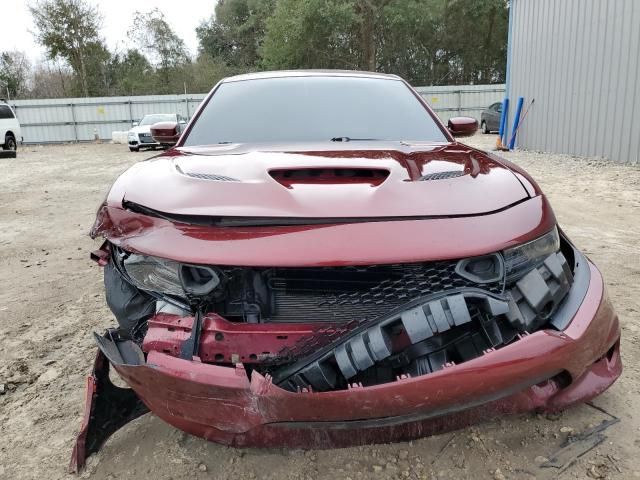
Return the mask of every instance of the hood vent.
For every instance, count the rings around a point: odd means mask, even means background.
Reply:
[[[389,171],[384,169],[362,168],[309,168],[283,169],[271,170],[269,173],[274,180],[288,188],[292,188],[297,184],[368,184],[372,186],[377,186],[384,182],[389,175]]]
[[[191,172],[187,172],[183,171],[179,164],[175,164],[175,168],[177,172],[183,175],[193,178],[204,180],[214,181],[229,182],[239,182],[240,180],[230,177],[222,175],[216,174],[203,173]]]
[[[204,180],[216,181],[233,182],[237,182],[241,180],[221,175],[213,174],[197,173],[187,172],[183,174],[192,178],[196,178]]]
[[[454,178],[464,175],[464,171],[458,170],[450,171],[437,172],[424,175],[420,177],[419,181],[425,181],[438,180]]]

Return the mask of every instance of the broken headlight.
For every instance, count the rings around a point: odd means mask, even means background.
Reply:
[[[560,250],[560,241],[557,228],[556,226],[550,232],[532,241],[507,250],[503,251],[507,283],[511,283],[525,275],[526,273],[542,264],[546,257]]]
[[[143,290],[178,296],[185,296],[180,278],[180,265],[178,262],[157,257],[135,254],[133,253],[124,258],[123,264],[127,274],[136,287]]]
[[[221,278],[215,267],[184,264],[175,261],[157,257],[130,253],[132,254],[124,255],[122,264],[131,282],[139,289],[154,292],[196,300],[208,297],[221,285]]]

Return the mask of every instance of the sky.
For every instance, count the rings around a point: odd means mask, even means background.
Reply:
[[[123,50],[131,46],[127,38],[127,31],[131,26],[133,15],[136,10],[145,12],[156,7],[165,14],[166,18],[174,30],[185,42],[192,55],[197,51],[197,41],[195,30],[202,20],[207,19],[213,14],[217,0],[88,0],[90,4],[97,5],[103,17],[102,30],[102,35],[108,47],[112,52],[116,49]],[[3,12],[11,12],[10,21],[3,21],[0,30],[0,51],[11,50],[23,50],[34,63],[45,55],[45,50],[37,44],[30,32],[34,30],[33,20],[27,6],[35,0],[3,0]],[[10,4],[8,9],[4,1]]]

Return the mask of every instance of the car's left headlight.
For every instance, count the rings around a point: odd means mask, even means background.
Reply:
[[[560,241],[557,227],[554,227],[551,231],[534,240],[518,246],[508,249],[503,252],[505,267],[506,279],[507,283],[512,283],[534,268],[542,264],[545,259],[551,254],[559,251],[560,247]]]

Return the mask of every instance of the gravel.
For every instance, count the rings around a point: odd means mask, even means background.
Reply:
[[[86,236],[98,206],[115,176],[132,164],[153,154],[128,152],[124,146],[102,144],[29,147],[20,149],[16,160],[6,160],[0,182],[0,404],[0,477],[13,479],[68,478],[66,472],[74,437],[78,430],[82,414],[85,383],[96,350],[90,332],[102,330],[113,322],[102,295],[102,275],[88,259],[88,252],[98,245]],[[205,478],[228,479],[354,479],[512,479],[553,478],[554,472],[538,466],[558,448],[566,436],[600,423],[607,416],[586,404],[556,415],[530,414],[493,420],[463,430],[406,443],[309,452],[281,449],[235,449],[207,442],[171,428],[152,415],[142,417],[114,435],[101,451],[91,458],[83,478],[108,479],[129,478],[180,479]],[[640,396],[640,251],[640,169],[599,160],[528,152],[509,152],[501,154],[530,171],[549,197],[562,228],[602,269],[623,327],[622,352],[626,373],[609,391],[594,400],[594,404],[623,420],[606,431],[609,438],[564,472],[561,478],[639,478],[637,455],[640,444]],[[495,144],[495,135],[477,135],[467,142],[489,149]]]

